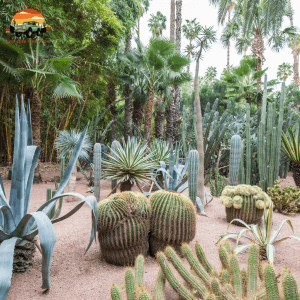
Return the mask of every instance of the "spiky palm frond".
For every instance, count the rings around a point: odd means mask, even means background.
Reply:
[[[169,144],[166,141],[162,140],[155,140],[151,143],[150,150],[152,153],[153,151],[153,161],[157,162],[158,164],[160,161],[164,161],[167,165],[169,161],[170,148]]]
[[[72,153],[80,137],[82,132],[76,132],[75,129],[61,131],[59,131],[55,144],[55,148],[60,152],[60,156],[66,158],[67,160]],[[90,139],[86,134],[83,140],[81,149],[78,156],[79,159],[88,159],[89,157],[89,150],[91,149],[92,145]]]
[[[147,151],[147,145],[145,142],[137,141],[134,137],[128,139],[127,144],[123,137],[122,144],[117,145],[115,149],[110,148],[107,154],[107,158],[103,160],[102,164],[103,168],[103,178],[110,180],[116,180],[119,182],[124,182],[128,180],[133,184],[141,183],[148,184],[146,180],[151,180],[151,175],[153,170],[159,168],[158,163],[153,160],[153,151]]]
[[[283,131],[282,134],[282,151],[291,161],[296,162],[300,162],[300,134],[299,125],[295,133],[294,133],[290,127],[288,130],[288,137]]]

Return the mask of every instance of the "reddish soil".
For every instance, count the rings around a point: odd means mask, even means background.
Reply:
[[[91,211],[86,204],[76,214],[64,221],[54,224],[57,240],[54,248],[50,279],[51,289],[45,293],[41,289],[42,278],[41,269],[42,260],[40,252],[36,251],[32,268],[26,272],[13,275],[11,287],[6,300],[43,299],[89,299],[106,300],[110,299],[110,286],[114,283],[122,287],[124,292],[124,267],[118,267],[106,263],[102,257],[98,242],[93,244],[85,256],[84,253],[89,241],[91,226]],[[192,245],[197,241],[201,243],[209,260],[214,267],[220,268],[216,242],[222,234],[226,233],[228,224],[225,219],[225,209],[216,197],[205,209],[209,218],[199,215],[197,217],[197,233]],[[277,245],[275,261],[277,272],[281,272],[284,266],[290,267],[296,275],[300,284],[300,260],[298,259],[300,251],[300,243],[292,238]],[[42,164],[41,169],[42,176],[44,183],[34,184],[29,212],[36,211],[45,201],[47,188],[54,188],[53,175],[59,175],[59,165]],[[145,267],[145,285],[152,294],[159,268],[154,258],[147,256]],[[282,220],[290,219],[295,229],[295,236],[300,236],[300,218],[299,214],[288,216],[274,212],[274,230],[278,228]],[[87,190],[87,182],[79,172],[76,191],[86,196],[91,195]],[[110,182],[101,181],[101,199],[105,198],[110,193],[111,187]],[[7,178],[6,170],[0,167],[6,193],[9,194],[10,182]],[[64,201],[62,214],[67,213],[75,206],[77,202],[68,202]],[[166,299],[179,299],[167,283],[166,290]],[[284,225],[279,237],[290,236],[292,232],[288,225]],[[283,186],[291,185],[295,186],[290,172],[287,179],[281,181]],[[247,253],[239,255],[242,266],[246,265]],[[229,232],[236,232],[242,228],[232,225]]]

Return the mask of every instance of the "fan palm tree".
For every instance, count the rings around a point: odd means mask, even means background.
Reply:
[[[143,16],[148,10],[150,5],[150,1],[152,0],[138,0],[137,2],[139,6],[139,10],[138,25],[138,38],[140,35],[140,20]]]
[[[40,136],[41,126],[40,118],[41,112],[41,96],[46,88],[52,91],[52,95],[57,98],[74,97],[78,99],[82,98],[78,90],[76,82],[70,78],[72,67],[74,66],[76,57],[72,56],[76,51],[72,53],[55,56],[50,53],[46,45],[38,43],[34,46],[30,43],[22,45],[24,49],[15,45],[8,43],[3,39],[0,39],[0,72],[1,76],[7,73],[14,77],[17,81],[30,87],[32,92],[31,110],[32,108],[31,116],[33,131],[33,140],[35,145],[41,146]]]
[[[287,79],[292,73],[292,67],[291,65],[287,63],[284,63],[278,66],[277,77],[278,79],[284,81],[284,83]]]
[[[184,26],[182,27],[185,38],[188,39],[189,43],[190,44],[186,47],[186,51],[189,61],[193,50],[192,42],[198,34],[201,29],[200,23],[196,22],[196,18],[192,20],[186,20],[186,24],[182,25]],[[189,65],[187,67],[187,71],[189,74],[190,68],[190,62]]]
[[[153,37],[158,37],[162,35],[162,31],[166,29],[166,23],[167,19],[159,10],[156,14],[156,15],[151,14],[150,17],[151,17],[149,20],[148,26],[150,29],[152,33]]]
[[[209,67],[208,67],[205,73],[205,79],[210,83],[215,79],[217,75],[217,71],[216,67],[211,67],[213,66]]]
[[[197,149],[199,153],[199,164],[197,184],[197,195],[200,199],[204,206],[205,201],[204,196],[204,153],[203,138],[202,121],[202,115],[200,102],[199,91],[199,81],[198,81],[200,65],[200,59],[203,55],[203,51],[210,49],[210,45],[216,41],[216,31],[211,27],[202,27],[201,25],[201,29],[195,39],[194,49],[195,53],[196,61],[196,65],[194,83],[195,99],[197,123],[196,125],[197,131]],[[200,211],[198,207],[197,209],[198,213]]]

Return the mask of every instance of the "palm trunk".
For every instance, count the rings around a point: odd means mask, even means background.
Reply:
[[[173,143],[174,137],[174,129],[173,122],[175,118],[175,108],[173,100],[172,101],[167,107],[166,110],[166,139],[169,143]],[[170,87],[171,95],[172,95],[172,99],[175,99],[173,98],[174,88],[172,87]]]
[[[296,40],[295,36],[293,39],[292,50],[293,48],[293,54],[294,64],[293,68],[294,74],[294,82],[296,86],[296,87],[299,91],[299,71],[297,55]],[[290,24],[292,28],[293,26],[293,16],[292,11],[291,2],[292,1],[288,0],[288,4],[291,12],[289,18],[290,16]]]
[[[118,111],[115,105],[111,105],[110,108],[111,114],[112,112],[114,122],[112,123],[111,128],[109,134],[109,139],[110,143],[115,140],[117,139],[117,121]],[[110,81],[107,85],[107,93],[108,91],[106,98],[105,97],[106,107],[107,107],[113,103],[116,99],[116,96],[115,83],[111,82]]]
[[[125,88],[125,109],[124,122],[125,120],[124,129],[124,135],[125,141],[127,141],[129,136],[130,138],[132,135],[132,90],[130,86],[131,85],[126,85]]]
[[[164,110],[159,109],[159,104],[162,103],[163,100],[160,98],[158,98],[155,104],[155,108],[156,113],[155,120],[155,138],[158,139],[163,140],[164,138]]]
[[[41,147],[40,133],[41,127],[41,122],[40,118],[41,112],[41,103],[38,92],[35,89],[33,92],[31,107],[31,117],[32,127],[33,141],[33,145]]]
[[[145,137],[146,139],[148,134],[148,141],[150,141],[152,136],[151,134],[152,120],[153,111],[154,93],[153,86],[150,86],[147,100],[145,110]]]
[[[228,41],[227,50],[227,70],[229,73],[230,65],[230,41]],[[230,15],[232,7],[231,5],[228,11],[228,22],[230,22]]]
[[[173,41],[175,40],[175,0],[171,0],[171,8],[170,25],[170,40]]]
[[[138,100],[135,99],[133,102],[133,122],[135,126],[134,129],[136,129],[140,132],[141,131],[141,127],[144,113],[144,107],[142,103]]]
[[[259,30],[257,30],[254,38],[252,44],[252,56],[257,59],[256,71],[260,71],[262,70],[262,66],[264,59],[263,52],[264,54],[264,44],[263,35],[261,31]],[[257,103],[257,108],[260,108],[262,104],[262,97],[261,93],[258,94]],[[257,90],[260,91],[261,91],[261,78],[257,78],[257,84],[258,82]]]
[[[196,112],[197,122],[196,126],[197,128],[197,148],[199,155],[199,167],[198,171],[197,188],[197,195],[200,199],[204,207],[205,202],[204,195],[204,151],[203,141],[202,120],[202,115],[200,102],[199,91],[198,84],[199,86],[198,79],[199,73],[200,59],[202,51],[202,45],[196,61],[196,66],[194,83],[195,97]],[[197,212],[201,212],[198,206],[197,207]]]

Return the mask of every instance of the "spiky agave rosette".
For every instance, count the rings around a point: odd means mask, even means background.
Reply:
[[[222,193],[220,198],[220,202],[225,205],[226,211],[226,219],[228,223],[235,219],[239,219],[249,224],[259,224],[262,218],[264,210],[264,206],[266,205],[266,209],[270,207],[272,200],[260,187],[242,184],[235,186],[226,186]],[[234,221],[232,224],[241,226],[243,225],[239,222]]]
[[[125,266],[134,264],[136,257],[140,254],[146,255],[149,247],[148,238],[150,227],[150,222],[151,210],[149,200],[143,194],[134,192],[121,192],[112,195],[98,204],[98,223],[97,227],[98,231],[98,237],[102,254],[105,260],[112,264]]]

